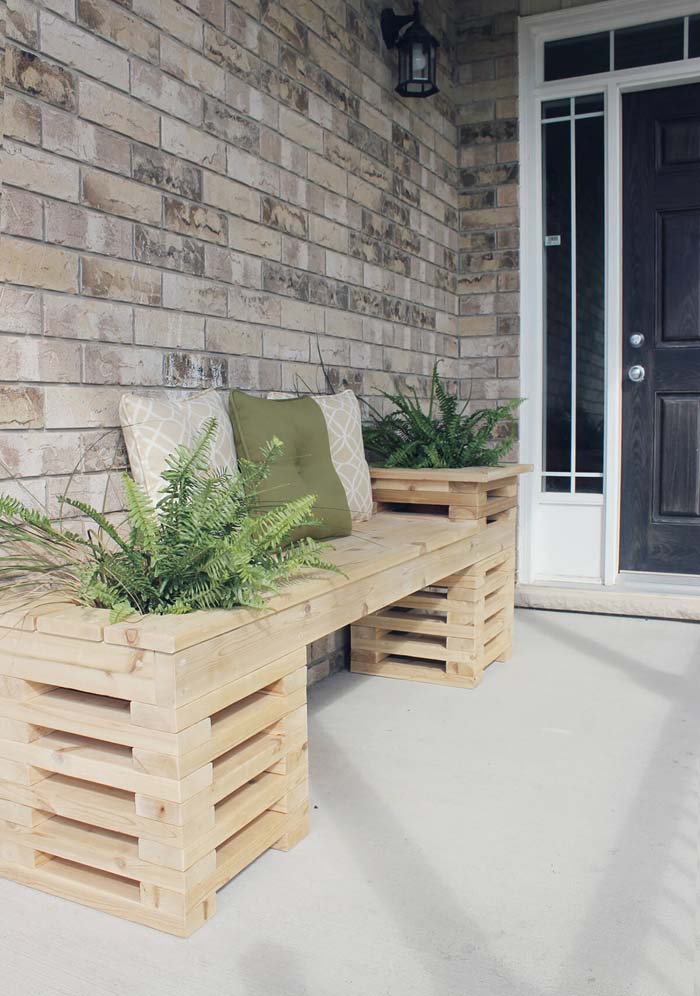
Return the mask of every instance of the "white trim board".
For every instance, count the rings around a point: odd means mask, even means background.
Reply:
[[[621,470],[622,296],[622,97],[625,92],[700,81],[700,58],[544,83],[542,77],[544,41],[700,13],[699,0],[666,0],[660,12],[658,0],[609,0],[603,3],[519,19],[519,50],[521,227],[520,248],[522,286],[521,309],[521,392],[526,401],[521,410],[521,459],[534,465],[535,471],[522,480],[519,546],[519,574],[522,584],[572,583],[613,585],[619,573],[619,503]],[[543,312],[541,140],[540,105],[544,100],[603,92],[606,112],[606,300],[605,495],[591,502],[591,496],[541,494],[542,451],[543,353]],[[598,519],[592,512],[598,505]]]

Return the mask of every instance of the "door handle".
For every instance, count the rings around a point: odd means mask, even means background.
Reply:
[[[646,373],[645,368],[640,365],[632,365],[628,370],[627,376],[630,381],[634,383],[640,383],[645,380]]]

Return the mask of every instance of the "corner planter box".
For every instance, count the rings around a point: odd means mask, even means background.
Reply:
[[[146,617],[136,625],[109,625],[107,611],[53,604],[25,613],[0,615],[0,874],[19,882],[181,936],[189,935],[215,913],[215,892],[270,846],[287,850],[307,833],[308,793],[305,647],[268,662],[256,655],[233,655],[228,649],[219,611],[188,617]],[[187,649],[179,650],[177,634],[186,618],[201,628],[196,641],[184,640]]]
[[[457,469],[414,470],[399,468],[370,468],[374,497],[379,509],[410,504],[415,512],[420,509],[436,513],[443,513],[455,520],[477,520],[484,525],[491,521],[508,519],[515,522],[518,476],[531,470],[530,465],[509,465],[497,467],[480,467]]]
[[[373,495],[379,509],[404,509],[444,515],[451,521],[472,522],[479,534],[480,556],[475,564],[389,606],[380,612],[368,614],[352,628],[351,670],[355,672],[473,688],[480,681],[486,667],[495,661],[507,659],[511,654],[514,605],[515,562],[515,538],[518,475],[532,469],[524,464],[490,468],[484,467],[449,470],[423,470],[372,468]]]

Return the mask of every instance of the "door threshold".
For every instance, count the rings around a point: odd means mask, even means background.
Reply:
[[[676,585],[656,585],[636,579],[634,584],[626,579],[621,583],[608,586],[592,584],[522,584],[516,585],[515,602],[519,608],[544,609],[559,611],[695,621],[700,621],[700,589],[680,583]]]

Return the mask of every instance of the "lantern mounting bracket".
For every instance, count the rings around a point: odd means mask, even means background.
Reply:
[[[383,39],[387,48],[391,49],[396,46],[403,28],[412,23],[420,21],[420,14],[419,3],[415,1],[413,14],[407,15],[399,15],[395,14],[392,8],[384,8],[381,14],[381,28]]]

